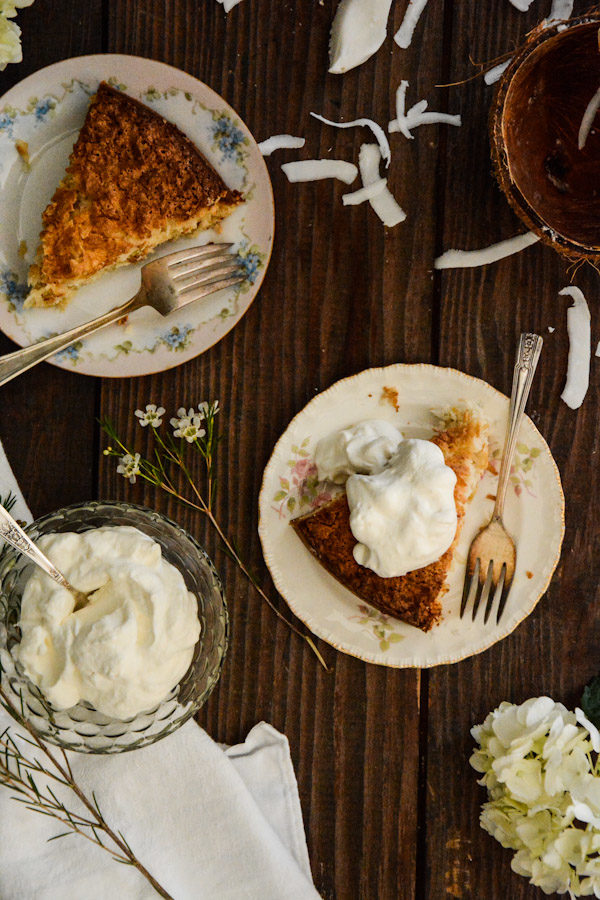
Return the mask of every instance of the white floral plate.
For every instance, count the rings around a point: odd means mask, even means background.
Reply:
[[[260,514],[259,531],[265,559],[276,586],[295,614],[317,635],[338,649],[363,660],[393,667],[427,667],[457,661],[481,652],[509,634],[533,609],[546,590],[559,559],[564,530],[564,500],[558,469],[543,438],[528,417],[523,423],[506,503],[505,522],[518,547],[516,572],[502,621],[497,626],[493,615],[484,627],[481,612],[474,624],[470,617],[459,618],[466,554],[474,534],[491,516],[497,478],[492,472],[486,473],[469,508],[447,583],[450,591],[443,597],[443,621],[427,633],[382,614],[341,586],[314,558],[289,525],[290,518],[313,508],[329,498],[332,485],[318,482],[313,457],[316,442],[327,434],[366,418],[383,418],[397,425],[406,437],[430,437],[436,421],[432,411],[466,404],[478,408],[490,426],[491,465],[497,467],[504,437],[509,400],[487,383],[455,370],[426,365],[396,365],[368,370],[340,381],[317,396],[294,418],[278,442],[264,473],[259,502]]]
[[[96,55],[70,59],[42,69],[10,90],[0,101],[0,329],[22,347],[93,318],[129,298],[138,290],[140,262],[106,274],[78,292],[66,309],[24,310],[27,271],[37,249],[42,213],[64,173],[69,154],[85,116],[90,97],[102,79],[126,91],[180,127],[192,139],[230,187],[242,190],[247,200],[223,224],[220,235],[210,232],[162,245],[148,260],[177,249],[217,240],[233,242],[249,278],[242,286],[217,293],[199,303],[189,305],[164,319],[152,309],[142,309],[131,315],[125,323],[114,325],[66,349],[49,360],[57,365],[89,375],[118,377],[160,372],[198,355],[222,338],[242,318],[258,291],[270,257],[274,230],[273,194],[265,163],[250,132],[234,111],[211,89],[186,73],[156,61],[122,55]],[[31,166],[27,167],[16,148],[19,140],[27,143]]]

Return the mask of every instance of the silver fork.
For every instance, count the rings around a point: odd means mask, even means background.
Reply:
[[[28,347],[0,357],[0,386],[18,375],[73,343],[106,326],[142,307],[150,306],[166,317],[173,311],[222,289],[242,283],[246,277],[230,251],[231,243],[214,243],[172,253],[144,265],[141,271],[141,287],[135,296],[122,305],[91,321],[76,327],[66,332],[38,342]]]
[[[462,619],[470,597],[474,593],[472,619],[475,620],[480,604],[485,602],[484,625],[488,621],[496,594],[500,594],[496,620],[496,625],[500,620],[506,605],[516,565],[516,549],[514,541],[505,529],[502,517],[510,471],[524,410],[543,344],[542,338],[535,334],[527,333],[521,335],[514,372],[507,428],[499,475],[494,508],[490,522],[480,530],[472,542],[469,550],[460,613]]]

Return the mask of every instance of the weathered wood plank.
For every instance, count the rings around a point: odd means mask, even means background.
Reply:
[[[569,705],[577,703],[582,685],[597,671],[597,643],[600,624],[594,605],[600,568],[595,550],[600,532],[597,517],[600,483],[594,464],[600,371],[593,361],[591,389],[581,410],[574,414],[560,400],[567,360],[566,309],[570,301],[557,292],[572,281],[583,289],[591,302],[594,333],[597,277],[590,269],[572,273],[565,262],[549,249],[536,245],[515,256],[482,269],[449,271],[436,278],[440,299],[440,364],[461,368],[509,394],[518,335],[529,329],[544,335],[545,345],[527,409],[548,441],[562,474],[567,503],[567,530],[561,563],[549,591],[531,616],[507,639],[471,660],[429,674],[426,843],[428,867],[420,896],[435,900],[443,898],[534,900],[540,892],[510,870],[510,854],[478,827],[479,806],[487,798],[468,762],[473,743],[468,730],[503,700],[520,702],[531,696],[549,694]],[[444,214],[441,249],[482,247],[525,230],[510,209],[492,178],[486,124],[492,89],[479,80],[449,90],[461,107],[464,124],[450,140],[443,164]],[[484,63],[511,48],[547,10],[533,9],[524,17],[506,3],[497,5],[497,14],[487,16],[475,4],[453,4],[450,82],[470,75],[469,56]]]

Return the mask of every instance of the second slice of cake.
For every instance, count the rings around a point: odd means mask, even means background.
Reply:
[[[29,273],[30,292],[25,303],[27,307],[42,307],[63,304],[69,300],[74,291],[104,271],[141,259],[158,245],[197,231],[212,228],[244,199],[238,191],[230,190],[189,138],[174,125],[142,103],[102,82],[91,102],[82,128],[72,151],[66,173],[44,213],[38,253]]]

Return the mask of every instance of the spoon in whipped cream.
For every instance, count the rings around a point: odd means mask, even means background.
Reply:
[[[75,600],[73,611],[78,611],[87,605],[90,597],[96,591],[84,592],[77,590],[42,552],[8,512],[0,504],[0,538],[18,550],[30,559],[58,584],[70,592]]]

